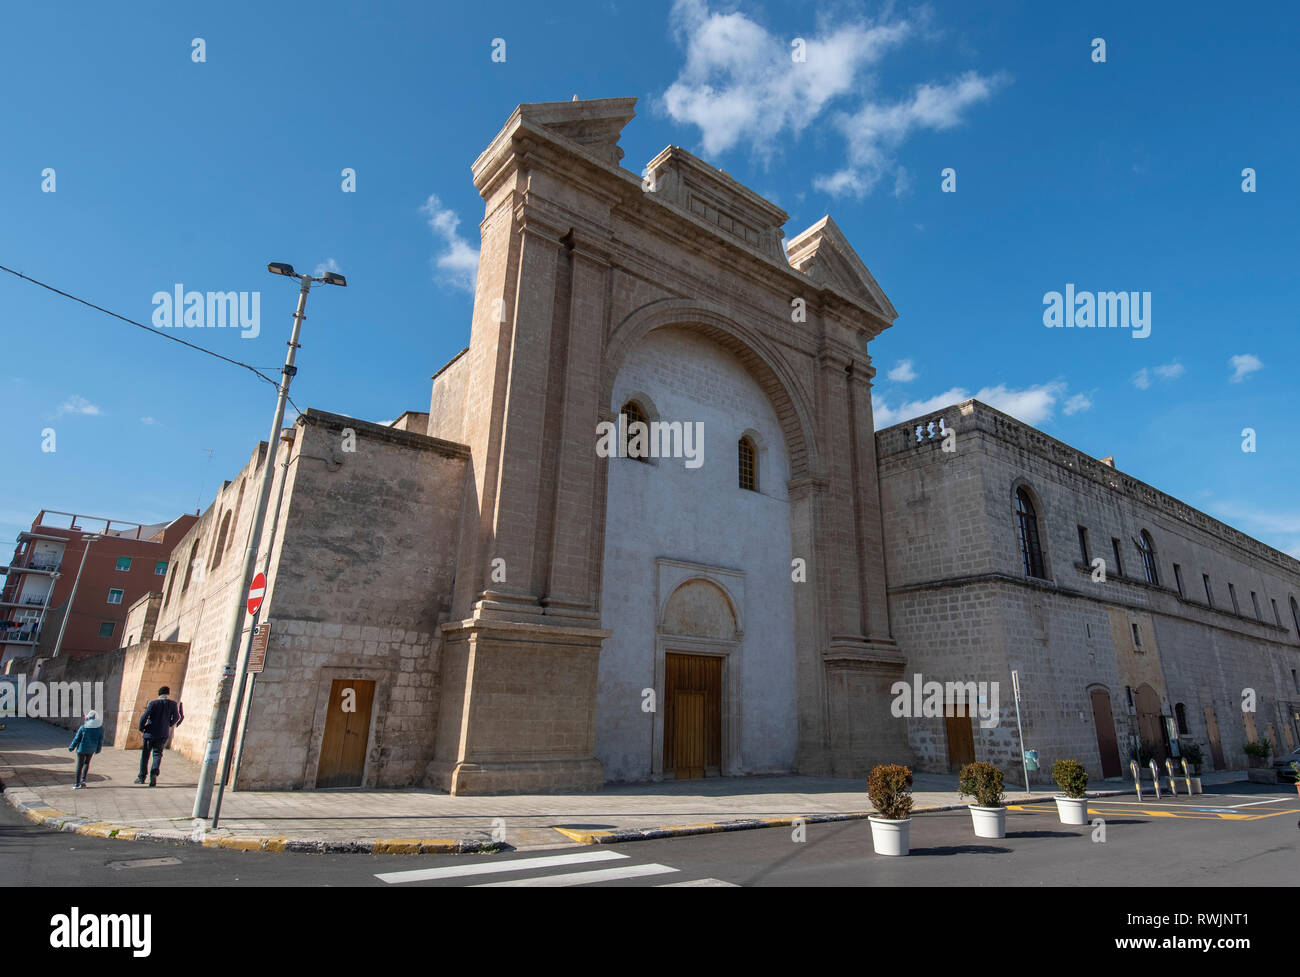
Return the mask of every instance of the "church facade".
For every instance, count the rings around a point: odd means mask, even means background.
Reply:
[[[275,512],[260,543],[269,583],[263,617],[273,625],[264,668],[231,731],[242,743],[238,787],[428,786],[460,794],[598,789],[604,782],[775,773],[860,777],[883,761],[943,772],[973,757],[1020,769],[1010,671],[1022,678],[1026,746],[1110,776],[1135,742],[1176,750],[1180,737],[1199,738],[1218,765],[1242,766],[1241,743],[1269,733],[1290,744],[1300,721],[1300,563],[976,401],[876,433],[872,413],[870,344],[897,316],[887,296],[829,216],[785,241],[786,213],[685,150],[669,146],[638,175],[620,165],[619,133],[633,117],[634,98],[520,105],[472,167],[485,206],[470,345],[433,377],[430,407],[383,426],[309,409],[271,451],[263,445],[176,548],[150,639],[189,649],[182,692],[191,719],[173,746],[197,758],[224,651],[222,627],[253,506],[241,496],[265,464],[277,465]],[[1003,690],[992,719],[898,715],[899,689],[917,681],[993,683]],[[1123,566],[1095,584],[1089,544],[1107,557],[1114,539]],[[1205,574],[1234,602],[1200,605],[1195,592]],[[1241,710],[1245,688],[1257,692],[1252,711]]]

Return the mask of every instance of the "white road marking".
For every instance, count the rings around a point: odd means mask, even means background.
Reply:
[[[548,868],[564,865],[628,858],[623,853],[606,850],[558,855],[475,863],[435,868],[378,874],[375,877],[386,883],[392,884],[439,879],[445,879]]]
[[[583,885],[598,882],[642,877],[677,872],[678,869],[655,863],[650,864],[625,866],[617,868],[602,869],[480,884],[474,887],[558,887]]]
[[[735,884],[714,878],[705,878],[696,880],[667,883],[662,883],[655,887],[740,887]]]

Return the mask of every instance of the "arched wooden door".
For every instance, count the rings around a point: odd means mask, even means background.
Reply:
[[[1121,776],[1121,763],[1108,689],[1098,687],[1091,690],[1090,694],[1103,776],[1107,778]]]

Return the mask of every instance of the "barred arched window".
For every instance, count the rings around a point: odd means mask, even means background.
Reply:
[[[1175,713],[1178,735],[1189,735],[1190,732],[1187,720],[1185,703],[1177,703],[1175,707]]]
[[[1150,534],[1144,529],[1138,538],[1137,542],[1143,565],[1146,578],[1149,583],[1158,585],[1159,581],[1153,543]]]
[[[757,477],[756,454],[754,442],[748,437],[742,437],[738,443],[739,487],[744,490],[757,491]]]
[[[620,412],[625,418],[625,440],[622,446],[624,455],[639,461],[648,463],[649,453],[649,429],[647,416],[641,405],[633,399],[624,404]],[[634,429],[633,424],[641,425]]]
[[[1016,490],[1016,509],[1022,560],[1026,576],[1041,578],[1046,577],[1038,529],[1036,511],[1025,489],[1021,488]]]

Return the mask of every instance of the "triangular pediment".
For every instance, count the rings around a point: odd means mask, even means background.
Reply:
[[[828,287],[865,306],[892,323],[898,313],[871,273],[831,217],[827,216],[793,239],[786,248],[791,266],[806,275],[817,284]]]

